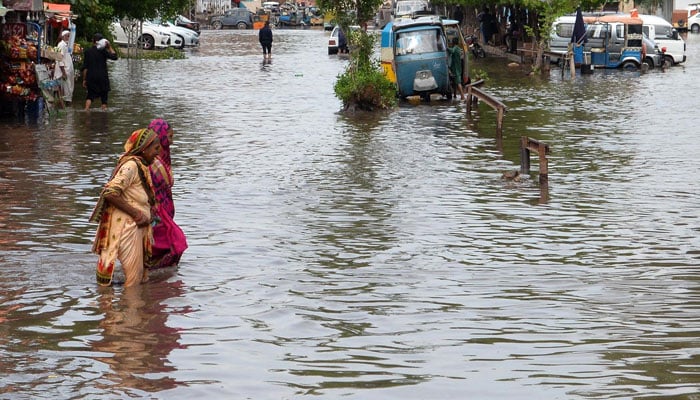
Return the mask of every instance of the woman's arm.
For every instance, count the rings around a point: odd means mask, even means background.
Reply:
[[[116,193],[105,193],[105,200],[110,204],[119,209],[123,211],[131,216],[138,227],[142,228],[147,225],[151,223],[150,219],[142,211],[131,205],[122,197]]]
[[[143,212],[132,206],[122,197],[116,193],[106,193],[104,197],[107,202],[126,213],[133,218],[135,222],[138,227],[145,227],[150,223],[150,219]]]

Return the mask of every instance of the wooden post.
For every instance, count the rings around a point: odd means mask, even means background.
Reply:
[[[539,183],[542,185],[548,185],[548,161],[547,156],[550,151],[549,145],[526,136],[521,136],[521,173],[528,174],[530,169],[530,153],[533,151],[538,153],[539,159]]]
[[[479,99],[481,100],[492,108],[498,112],[496,130],[497,149],[502,150],[502,141],[503,119],[507,108],[504,103],[477,88],[470,84],[467,91],[467,114],[471,112],[472,106],[471,108],[472,99]]]
[[[498,107],[497,110],[496,134],[497,150],[502,151],[504,146],[502,145],[503,141],[502,136],[503,124],[503,120],[505,112],[505,107]]]
[[[520,148],[521,162],[521,168],[520,172],[523,174],[529,173],[530,169],[530,151],[528,148],[528,136],[521,136],[521,144]]]
[[[466,104],[466,110],[467,114],[471,113],[472,103],[472,85],[468,85],[467,89]]]
[[[569,59],[569,69],[571,69],[571,79],[577,78],[576,77],[576,64],[574,61],[574,51],[573,44],[569,42],[569,51],[567,52],[567,56]]]
[[[549,146],[541,142],[538,143],[539,167],[539,180],[540,184],[547,184],[548,180],[548,160],[546,156],[549,152]]]

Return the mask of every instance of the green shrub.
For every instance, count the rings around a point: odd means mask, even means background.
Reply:
[[[383,71],[376,60],[371,59],[374,42],[374,38],[363,31],[356,31],[347,36],[351,49],[350,62],[345,72],[339,75],[334,87],[335,94],[342,102],[345,110],[353,110],[357,109],[367,111],[391,108],[397,105],[397,94],[395,85],[387,79]]]
[[[390,108],[396,106],[397,102],[396,86],[386,78],[382,70],[375,68],[362,70],[348,70],[344,73],[339,75],[334,87],[335,94],[342,102],[345,109],[358,109],[368,111]]]

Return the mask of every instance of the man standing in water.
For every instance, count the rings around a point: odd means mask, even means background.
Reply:
[[[71,52],[69,51],[70,31],[64,30],[61,34],[61,41],[59,42],[57,47],[62,56],[61,60],[57,62],[54,72],[54,79],[60,79],[61,84],[63,99],[65,105],[69,105],[72,101],[75,77],[74,76],[74,67]]]
[[[118,56],[109,42],[100,33],[96,33],[93,37],[93,46],[85,51],[82,71],[83,77],[83,85],[87,90],[87,97],[85,105],[85,110],[89,110],[93,100],[99,97],[101,100],[101,108],[103,111],[107,109],[108,101],[108,94],[110,90],[110,85],[107,66],[107,59],[116,60]]]
[[[463,102],[465,98],[462,84],[463,58],[464,55],[459,45],[459,38],[453,37],[448,49],[449,63],[449,72],[453,87],[460,95]]]
[[[269,25],[269,21],[265,21],[264,27],[259,31],[259,41],[262,47],[264,59],[271,60],[271,48],[273,40],[273,34],[271,29]]]

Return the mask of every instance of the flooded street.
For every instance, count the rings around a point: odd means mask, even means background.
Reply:
[[[188,53],[187,60],[118,61],[111,66],[110,111],[82,111],[85,93],[77,89],[72,109],[35,122],[0,119],[0,398],[298,399],[590,399],[655,398],[700,399],[700,212],[697,78],[700,74],[700,35],[689,35],[686,64],[645,74],[598,70],[592,75],[562,78],[557,68],[546,79],[528,77],[519,69],[506,68],[504,59],[486,58],[472,66],[489,74],[484,90],[506,103],[502,152],[496,146],[496,113],[482,103],[469,119],[462,103],[445,101],[416,105],[405,103],[395,110],[361,117],[343,117],[332,87],[347,61],[326,54],[327,33],[320,30],[275,30],[272,64],[263,65],[256,31],[202,31],[201,48]],[[86,221],[129,133],[162,116],[174,126],[175,217],[190,243],[177,271],[138,288],[98,288],[94,272],[97,256],[89,253],[96,225]],[[523,134],[550,144],[548,193],[541,192],[534,156],[531,175],[519,182],[501,180],[502,173],[520,167],[519,142]]]

